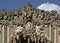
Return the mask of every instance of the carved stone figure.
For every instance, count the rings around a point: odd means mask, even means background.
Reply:
[[[50,29],[53,30],[51,29],[52,27],[50,28],[49,25],[52,25],[55,29],[58,29],[58,30],[55,31],[58,31],[60,27],[60,15],[56,11],[51,11],[50,13],[49,11],[39,10],[39,9],[34,8],[32,5],[29,4],[27,4],[27,6],[24,6],[23,8],[17,10],[13,10],[8,12],[7,10],[4,10],[2,12],[0,12],[0,23],[1,25],[6,25],[6,26],[9,26],[10,25],[9,29],[10,28],[9,31],[11,32],[9,34],[10,35],[10,39],[9,40],[10,40],[9,43],[51,43],[51,40],[49,40],[50,37],[49,35],[51,34],[49,32],[51,32]],[[56,26],[59,27],[59,28],[56,28]],[[46,27],[48,30],[46,31]],[[22,24],[23,26],[19,25]],[[45,26],[47,26],[45,27]],[[10,29],[12,29],[10,30]],[[46,35],[46,34],[48,34]],[[56,40],[54,39],[54,40]],[[46,33],[47,32],[47,33]],[[49,34],[48,33],[49,33]],[[55,34],[55,33],[54,33]],[[47,35],[48,35],[48,36]],[[57,41],[58,41],[58,40]]]

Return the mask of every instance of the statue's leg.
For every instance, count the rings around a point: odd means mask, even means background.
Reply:
[[[19,43],[21,43],[21,40],[19,40]]]
[[[38,41],[38,43],[39,43],[39,41],[40,37],[38,35],[38,39],[37,37]]]
[[[17,43],[18,42],[14,39],[13,38],[13,43]]]
[[[37,40],[35,36],[34,35],[34,39],[35,43],[37,42]]]
[[[33,37],[31,37],[31,41],[33,42]]]
[[[38,43],[38,37],[36,37],[36,43]]]
[[[28,43],[30,43],[30,39],[28,37]]]

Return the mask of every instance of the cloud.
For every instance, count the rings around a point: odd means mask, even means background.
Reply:
[[[56,10],[60,15],[60,6],[56,5],[58,4],[48,3],[44,3],[37,7],[38,9],[47,11]]]

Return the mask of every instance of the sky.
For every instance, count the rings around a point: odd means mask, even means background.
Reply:
[[[48,3],[46,2],[56,4],[59,6],[60,6],[60,0],[0,0],[0,11],[4,10],[2,9],[10,10],[8,11],[15,9],[21,8],[25,6],[28,2],[34,6],[35,7],[37,7],[44,3]]]

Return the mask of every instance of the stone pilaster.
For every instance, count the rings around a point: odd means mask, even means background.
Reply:
[[[49,38],[51,41],[51,25],[49,25]]]
[[[7,26],[7,43],[9,43],[9,26]]]
[[[2,27],[2,43],[4,43],[4,24]]]
[[[56,43],[56,29],[54,29],[54,43]]]

